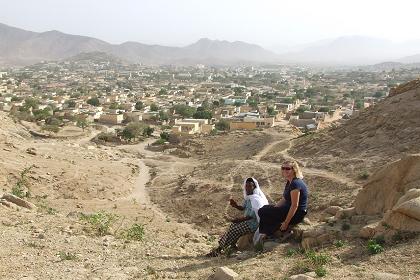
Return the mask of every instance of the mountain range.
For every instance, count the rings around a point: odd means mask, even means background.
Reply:
[[[293,52],[278,54],[257,45],[238,41],[232,42],[203,38],[192,44],[184,47],[175,47],[156,45],[149,45],[136,42],[127,42],[120,44],[113,44],[91,37],[67,34],[58,31],[36,32],[28,31],[0,23],[0,66],[21,66],[43,61],[66,59],[81,53],[102,52],[112,55],[129,63],[141,63],[147,65],[163,65],[167,64],[184,65],[193,65],[197,64],[216,65],[252,64],[261,63],[296,63],[322,65],[365,65],[389,61],[405,63],[411,63],[420,62],[420,41],[416,41],[400,44],[385,40],[359,36],[350,36],[321,41],[298,48]]]

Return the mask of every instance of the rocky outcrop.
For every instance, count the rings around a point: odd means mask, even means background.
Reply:
[[[396,205],[398,201],[408,190],[420,187],[420,154],[416,154],[404,158],[388,165],[374,174],[370,180],[358,194],[354,204],[356,212],[359,214],[371,215],[383,213],[391,209]]]
[[[383,215],[383,223],[397,230],[420,232],[420,154],[411,155],[388,165],[376,173],[360,192],[357,196],[354,204],[356,213],[360,215]],[[373,226],[363,229],[361,235],[367,237],[375,231]]]

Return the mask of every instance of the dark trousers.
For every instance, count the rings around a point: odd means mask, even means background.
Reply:
[[[289,206],[285,205],[278,207],[271,205],[266,205],[259,209],[258,214],[260,218],[259,228],[259,232],[264,234],[271,235],[278,230],[286,218],[290,208]],[[306,214],[306,210],[298,209],[291,220],[289,225],[294,225],[302,222]]]

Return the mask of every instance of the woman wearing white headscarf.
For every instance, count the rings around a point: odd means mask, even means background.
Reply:
[[[231,220],[231,224],[226,232],[222,236],[219,241],[219,246],[206,255],[209,257],[214,257],[219,255],[221,251],[229,247],[235,246],[240,237],[246,234],[255,232],[257,230],[259,221],[258,210],[263,206],[269,204],[264,194],[260,188],[257,180],[253,178],[248,178],[244,181],[243,188],[244,202],[242,206],[238,205],[234,199],[230,199],[230,205],[235,208],[241,211],[244,211],[244,216],[237,218]]]

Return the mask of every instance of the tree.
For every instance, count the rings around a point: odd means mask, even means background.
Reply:
[[[160,133],[160,138],[166,141],[168,141],[170,137],[170,134],[167,132],[164,132]]]
[[[94,98],[91,98],[87,100],[87,104],[89,104],[96,107],[100,105],[100,102],[98,98],[96,97],[92,97]]]
[[[121,136],[125,139],[130,141],[131,140],[137,138],[143,134],[145,126],[142,123],[138,122],[131,122],[125,127],[121,133]]]
[[[212,113],[209,111],[204,111],[200,110],[199,112],[198,110],[194,113],[193,117],[197,119],[211,119],[212,117]]]
[[[248,105],[254,108],[257,108],[258,103],[257,100],[253,99],[248,99],[247,101]]]
[[[240,107],[242,103],[239,101],[235,101],[234,105],[237,107]]]
[[[226,122],[228,121],[221,119],[223,120],[221,120],[215,125],[216,129],[224,131],[228,130],[230,126],[229,123],[230,122]]]
[[[33,112],[34,116],[37,121],[41,120],[45,120],[46,119],[52,115],[50,107],[47,107],[41,110],[34,110]]]
[[[196,110],[196,109],[186,105],[180,104],[176,105],[173,108],[174,111],[182,116],[182,117],[187,118],[191,118],[194,114]]]
[[[154,130],[154,129],[149,126],[146,126],[143,130],[143,136],[145,136],[149,137],[153,134]]]
[[[150,110],[156,112],[160,109],[159,108],[155,103],[152,103],[150,106]]]
[[[161,88],[158,93],[160,95],[167,95],[167,90],[163,88]]]
[[[162,121],[167,121],[169,120],[169,116],[166,112],[161,110],[160,112],[159,110],[159,119]]]
[[[69,108],[75,108],[76,106],[76,102],[73,100],[69,100],[66,102]]]
[[[271,116],[275,115],[275,112],[274,107],[267,107],[267,113]]]
[[[327,107],[322,107],[317,111],[322,112],[328,112],[331,110]]]
[[[137,103],[136,101],[135,108],[137,110],[141,110],[144,106],[143,102],[139,101]]]
[[[31,107],[33,110],[38,109],[39,104],[38,100],[37,100],[33,98],[30,97],[25,99],[25,104],[24,106],[26,111],[28,111]]]
[[[85,128],[89,126],[88,120],[85,118],[80,117],[80,118],[77,119],[76,126],[80,128],[82,128],[83,132],[85,129]]]

